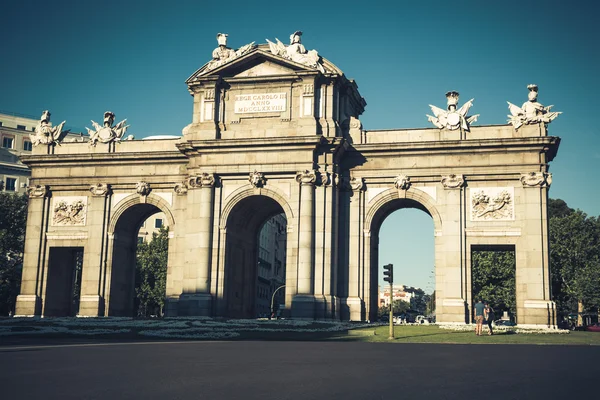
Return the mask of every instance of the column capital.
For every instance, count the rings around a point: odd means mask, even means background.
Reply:
[[[200,175],[194,176],[190,176],[188,179],[188,186],[191,188],[211,188],[215,186],[216,179],[214,173],[201,173]]]
[[[340,177],[338,186],[340,190],[347,191],[360,191],[365,189],[365,179],[362,177]]]
[[[465,184],[465,182],[464,175],[460,174],[461,175],[454,174],[451,174],[447,175],[442,175],[441,180],[442,186],[443,184],[444,189],[458,189],[462,188]]]
[[[110,194],[111,190],[109,185],[105,183],[98,183],[94,185],[91,185],[89,189],[92,194],[93,197],[105,197]]]
[[[530,172],[525,174],[521,174],[520,180],[524,188],[531,187],[550,187],[552,180],[552,174],[544,172]]]
[[[296,181],[302,185],[313,185],[316,183],[317,179],[317,175],[315,170],[305,170],[303,171],[297,172],[296,177],[295,176]]]
[[[27,193],[29,198],[43,198],[49,196],[50,194],[49,186],[45,185],[37,185],[33,186],[29,186],[27,189]]]
[[[179,182],[181,183],[177,183],[174,187],[175,194],[181,196],[187,194],[188,188],[186,182]]]

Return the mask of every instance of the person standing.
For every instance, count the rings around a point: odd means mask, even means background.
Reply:
[[[476,328],[475,332],[477,336],[480,336],[482,331],[482,327],[484,315],[484,311],[485,307],[483,303],[482,304],[481,299],[478,298],[474,308],[475,308],[475,316]]]
[[[489,329],[488,335],[493,335],[492,322],[494,321],[495,315],[494,310],[488,302],[485,302],[484,313],[485,318]]]

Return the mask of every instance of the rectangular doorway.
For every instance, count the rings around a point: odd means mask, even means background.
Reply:
[[[471,273],[472,283],[471,292],[472,296],[471,311],[477,299],[488,302],[493,309],[496,319],[502,318],[516,322],[517,315],[516,310],[516,254],[514,245],[472,245],[471,250]],[[471,318],[475,318],[472,313]]]
[[[76,316],[78,312],[81,289],[81,275],[83,263],[83,247],[51,247],[49,252],[48,271],[44,310],[43,316],[53,316],[57,317]]]

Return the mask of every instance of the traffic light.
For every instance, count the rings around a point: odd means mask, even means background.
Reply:
[[[388,264],[383,266],[384,270],[384,281],[389,282],[391,285],[393,282],[393,264]]]

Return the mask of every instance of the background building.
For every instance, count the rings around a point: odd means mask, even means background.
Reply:
[[[287,220],[283,214],[278,214],[268,220],[263,226],[259,235],[258,264],[257,283],[256,288],[257,292],[256,297],[256,316],[269,316],[273,293],[280,287],[285,284],[285,270],[286,250],[287,228]],[[275,312],[284,307],[285,297],[285,289],[280,289],[275,295],[273,302]]]
[[[410,304],[411,300],[416,294],[413,292],[406,291],[406,285],[393,285],[393,301],[401,300],[406,302]],[[379,290],[379,303],[380,307],[389,306],[390,302],[390,290],[389,285],[382,288],[380,285]]]
[[[138,235],[138,243],[152,241],[153,233],[158,233],[161,227],[167,227],[166,217],[162,211],[151,216],[145,220],[139,230]]]
[[[32,143],[29,135],[34,132],[36,126],[40,123],[39,118],[16,113],[4,112],[0,112],[0,190],[8,192],[22,193],[26,191],[31,173],[28,167],[21,162],[19,157],[23,154],[31,154],[32,150]],[[69,133],[64,141],[84,141],[82,133]]]

